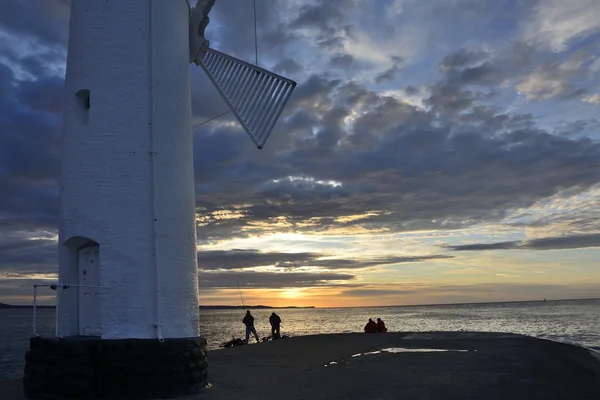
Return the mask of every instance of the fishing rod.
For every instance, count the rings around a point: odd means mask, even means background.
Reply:
[[[237,282],[239,292],[243,307],[245,308],[244,300],[242,294],[241,289],[239,283],[239,279]]]

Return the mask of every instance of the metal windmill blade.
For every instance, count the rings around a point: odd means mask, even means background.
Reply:
[[[245,62],[218,51],[208,48],[200,60],[200,64],[244,129],[260,150],[263,147],[280,115],[289,99],[296,85],[296,82]]]
[[[209,43],[204,37],[204,31],[209,22],[208,13],[214,4],[215,0],[202,0],[192,9],[190,23],[190,61],[201,66],[242,126],[259,149],[262,149],[296,86],[296,82],[226,54],[210,48]]]

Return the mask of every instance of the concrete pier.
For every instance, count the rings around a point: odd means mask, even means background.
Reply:
[[[294,337],[273,342],[254,344],[209,352],[208,359],[211,368],[208,377],[212,386],[195,395],[183,399],[397,399],[588,399],[600,400],[600,361],[587,349],[571,345],[517,335],[501,333],[436,332],[430,333],[341,334]],[[5,400],[23,400],[21,381],[0,382],[0,392]]]

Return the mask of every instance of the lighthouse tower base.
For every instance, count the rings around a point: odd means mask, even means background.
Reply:
[[[134,399],[167,398],[194,394],[207,385],[207,358],[206,341],[203,337],[193,338],[168,338],[161,342],[154,339],[126,339],[108,340],[87,336],[62,338],[47,338],[35,337],[30,339],[30,350],[26,355],[25,375],[23,379],[25,397],[32,399],[61,399],[66,398],[89,399]]]

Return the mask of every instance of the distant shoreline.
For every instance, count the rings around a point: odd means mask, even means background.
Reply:
[[[547,299],[525,300],[498,301],[478,302],[443,303],[427,304],[417,304],[395,305],[360,306],[332,307],[319,307],[325,309],[348,308],[381,308],[404,307],[429,307],[452,306],[463,306],[486,305],[506,304],[523,303],[542,303],[559,302],[600,300],[600,298],[576,298],[572,299]]]
[[[464,306],[487,305],[503,304],[526,303],[545,303],[543,299],[537,300],[519,300],[505,301],[449,303],[427,304],[388,305],[370,306],[356,306],[334,307],[317,307],[321,309],[372,308],[410,307],[429,307],[452,306]],[[199,305],[200,310],[255,309],[316,309],[316,306],[284,306],[280,307],[263,305],[249,306],[208,305]],[[32,309],[33,305],[13,305],[0,303],[0,309]],[[575,299],[549,299],[545,302],[589,301],[594,300],[600,300],[600,298],[577,298]],[[40,309],[55,309],[54,305],[36,305]]]
[[[11,305],[3,303],[0,303],[0,309],[32,309],[34,305]],[[55,306],[51,305],[37,305],[36,308],[41,309],[55,309]]]
[[[312,309],[317,308],[314,306],[284,306],[280,307],[260,305],[252,306],[238,306],[216,305],[199,305],[200,310],[205,310],[236,309]]]
[[[201,310],[215,310],[238,309],[312,309],[317,308],[314,306],[289,306],[279,307],[262,305],[248,306],[239,306],[217,305],[200,305],[199,308]],[[0,303],[0,309],[31,309],[34,307],[31,305],[13,305],[2,303]],[[37,309],[55,309],[55,306],[51,305],[37,305]]]

